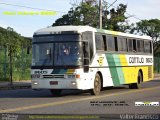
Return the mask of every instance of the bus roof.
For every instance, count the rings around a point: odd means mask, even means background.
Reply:
[[[104,33],[117,36],[122,36],[126,37],[133,38],[143,39],[152,40],[150,36],[142,35],[138,35],[126,33],[115,31],[107,30],[101,29],[97,29],[96,28],[97,32]]]
[[[37,35],[42,34],[57,34],[61,32],[66,32],[75,31],[77,33],[81,33],[87,31],[96,31],[96,29],[92,27],[88,26],[74,26],[68,25],[70,26],[57,26],[45,28],[39,30],[34,33],[35,35],[39,34]]]
[[[129,33],[125,33],[114,31],[101,29],[97,29],[89,26],[77,26],[67,25],[69,26],[65,25],[67,26],[57,26],[45,28],[40,29],[35,32],[34,35],[54,34],[60,34],[62,32],[70,32],[81,33],[86,31],[90,31],[102,33],[113,35],[118,36],[123,36],[132,38],[145,39],[152,40],[151,37],[143,35],[142,36],[138,35],[130,34]]]

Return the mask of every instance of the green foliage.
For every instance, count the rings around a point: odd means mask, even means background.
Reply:
[[[90,25],[95,27],[96,25],[97,27],[97,22],[98,18],[97,13],[98,12],[95,6],[91,6],[90,4],[85,3],[81,3],[80,6],[79,6],[75,8],[72,7],[68,12],[68,14],[63,15],[63,16],[55,21],[55,23],[53,23],[53,26],[68,25]]]
[[[119,5],[115,11],[115,8],[112,8],[109,13],[110,17],[106,22],[107,22],[106,25],[106,29],[108,29],[118,31],[124,31],[124,26],[122,23],[124,23],[127,18],[125,15],[126,10],[127,6],[123,4],[119,4]],[[123,29],[121,29],[122,27]]]
[[[27,39],[21,36],[13,30],[14,29],[9,27],[6,29],[0,27],[0,46],[3,46],[8,48],[9,50],[8,54],[10,55],[11,53],[11,56],[17,54],[19,54],[21,46],[22,47],[27,45],[25,44],[30,45],[31,45],[31,41],[30,44]]]
[[[30,78],[30,72],[31,60],[31,56],[33,55],[29,54],[28,56],[27,52],[27,48],[22,48],[19,55],[13,57],[12,66],[13,80],[29,80]],[[5,48],[2,48],[1,46],[0,53],[0,57],[1,55],[0,60],[0,80],[9,80],[9,75],[10,77],[9,72],[10,68],[9,61],[9,57],[6,51],[6,56],[5,53]]]
[[[159,54],[160,52],[160,20],[158,19],[152,19],[148,20],[140,20],[142,21],[135,23],[137,24],[132,24],[132,26],[130,26],[130,33],[137,33],[135,34],[139,33],[137,34],[147,35],[151,37],[153,41],[154,45],[153,43],[154,47],[153,45],[154,51],[154,55]]]
[[[86,0],[86,2],[81,3],[76,7],[75,8],[73,7],[69,10],[67,14],[64,15],[60,18],[55,21],[52,26],[69,25],[87,25],[98,28],[97,27],[99,26],[98,20],[99,22],[99,9],[98,4],[96,1],[92,1]],[[106,3],[103,3],[102,20],[103,21],[102,25],[103,29],[107,29],[121,31],[125,31],[126,27],[130,27],[129,26],[125,26],[124,22],[125,24],[126,22],[124,21],[128,18],[125,15],[126,10],[127,6],[122,4],[121,4],[116,8],[117,9],[113,8],[109,11],[108,11]]]
[[[9,27],[6,29],[0,27],[0,63],[0,79],[7,80],[8,80],[10,75],[10,71],[9,71],[11,66],[12,66],[13,80],[29,79],[30,77],[30,71],[31,59],[31,55],[28,55],[27,52],[27,47],[31,47],[31,40],[27,38],[25,38],[21,36],[17,33],[11,28]]]
[[[158,19],[151,19],[149,20],[143,20],[137,23],[136,26],[137,24],[136,29],[137,31],[142,33],[143,34],[147,35],[151,37],[153,37],[151,38],[155,41],[153,42],[157,42],[160,38],[160,20]]]

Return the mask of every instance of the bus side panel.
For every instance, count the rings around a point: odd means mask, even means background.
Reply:
[[[104,54],[96,54],[94,58],[90,67],[90,72],[92,72],[92,75],[90,75],[94,77],[93,79],[94,79],[96,74],[97,72],[101,72],[103,79],[103,87],[110,86],[114,86],[110,70],[108,66],[108,61],[107,63],[106,55]]]
[[[136,63],[130,64],[129,62],[129,58],[130,56],[133,57],[133,55],[116,54],[106,54],[106,59],[107,57],[108,64],[111,74],[113,82],[115,86],[118,85],[122,84],[137,83],[137,79],[139,70],[142,70],[143,77],[143,81],[147,81],[153,79],[153,67],[150,62],[149,64],[143,63]],[[140,57],[144,57],[144,62],[147,57],[147,56],[146,56],[137,56]],[[152,56],[148,56],[149,57],[149,58]]]
[[[147,64],[144,62],[145,63],[140,63],[139,60],[136,64],[136,62],[130,63],[129,58],[133,58],[134,56],[139,59],[143,57],[144,61],[145,61],[146,58],[151,58],[152,56],[133,55],[115,54],[111,53],[107,53],[105,54],[96,54],[93,60],[90,71],[94,71],[94,75],[91,76],[94,76],[99,70],[102,74],[103,80],[103,87],[110,86],[117,86],[123,84],[137,83],[138,73],[141,69],[143,76],[143,81],[147,81],[153,78],[153,67],[151,63]]]
[[[126,77],[124,72],[123,69],[122,65],[121,60],[118,54],[106,54],[106,57],[108,62],[108,66],[110,70],[112,78],[114,85],[115,86],[122,84],[125,84],[125,77]]]

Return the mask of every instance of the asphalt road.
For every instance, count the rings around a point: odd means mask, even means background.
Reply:
[[[29,89],[7,90],[1,90],[0,93],[0,113],[11,113],[34,114],[124,114],[128,113],[139,114],[156,114],[160,113],[160,106],[135,106],[135,102],[138,101],[143,101],[160,102],[160,80],[153,80],[149,82],[147,82],[142,84],[142,88],[138,90],[133,89],[129,89],[127,86],[113,87],[106,88],[99,96],[93,96],[88,93],[88,91],[80,91],[76,90],[72,91],[69,90],[63,91],[62,96],[58,97],[52,97],[52,95],[49,90],[44,90],[36,91]]]

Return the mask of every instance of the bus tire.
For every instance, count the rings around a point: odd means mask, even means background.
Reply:
[[[132,89],[140,89],[141,88],[141,84],[143,80],[142,74],[139,70],[137,78],[137,83],[135,83],[129,84],[129,88]]]
[[[54,96],[60,96],[62,91],[61,89],[50,89],[50,91],[53,97]]]
[[[94,80],[94,87],[95,88],[91,89],[91,95],[99,95],[101,90],[101,79],[98,73],[97,73]]]

